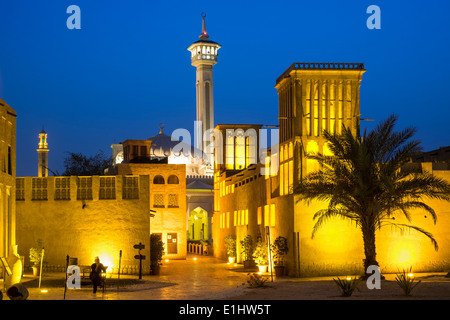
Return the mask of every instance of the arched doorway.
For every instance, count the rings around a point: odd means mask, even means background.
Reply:
[[[194,241],[197,240],[208,240],[208,212],[200,207],[198,207],[190,212],[188,220],[188,240]]]

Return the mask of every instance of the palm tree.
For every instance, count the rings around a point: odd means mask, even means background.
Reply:
[[[385,226],[391,226],[402,231],[413,229],[423,234],[430,239],[435,249],[438,250],[438,244],[432,234],[419,227],[410,224],[411,220],[410,210],[419,208],[428,211],[436,224],[437,218],[435,211],[423,201],[427,199],[437,199],[450,201],[450,184],[428,172],[417,172],[407,165],[412,155],[421,150],[419,142],[411,139],[416,132],[416,128],[407,128],[401,131],[393,131],[398,116],[392,115],[368,133],[353,135],[350,129],[344,126],[341,134],[334,134],[324,131],[323,135],[328,141],[329,147],[334,155],[328,156],[321,154],[307,154],[307,158],[317,160],[320,166],[319,170],[309,174],[301,181],[295,191],[308,205],[312,200],[328,201],[328,207],[315,213],[314,217],[315,223],[312,233],[312,239],[318,229],[331,218],[342,218],[351,220],[362,232],[364,248],[364,271],[371,265],[378,265],[376,258],[375,231]],[[395,215],[403,215],[409,224],[395,222]]]

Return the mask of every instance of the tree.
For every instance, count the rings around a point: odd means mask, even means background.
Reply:
[[[104,169],[105,169],[112,165],[112,158],[107,156],[101,151],[93,156],[87,156],[80,153],[76,153],[68,152],[68,156],[65,158],[64,163],[65,170],[63,174],[64,176],[68,176],[72,175],[79,176],[104,175]]]
[[[419,141],[410,140],[416,132],[416,128],[407,128],[401,131],[393,131],[398,116],[393,115],[380,123],[371,133],[364,132],[363,136],[352,134],[351,130],[344,126],[341,134],[331,134],[325,130],[324,135],[334,156],[326,156],[322,154],[308,154],[307,157],[318,161],[320,169],[307,175],[299,184],[294,193],[300,194],[300,200],[309,203],[313,200],[328,201],[328,207],[314,213],[315,224],[312,233],[312,239],[318,229],[331,218],[341,218],[351,220],[362,232],[364,248],[364,271],[371,265],[378,265],[376,258],[375,231],[387,225],[402,231],[410,229],[418,231],[430,239],[435,249],[438,250],[438,245],[432,234],[419,227],[411,225],[410,209],[422,209],[429,212],[435,224],[437,220],[436,212],[423,201],[427,199],[437,199],[450,201],[450,184],[428,172],[417,172],[407,165],[412,154],[421,150]],[[405,217],[408,223],[394,223],[397,215]]]

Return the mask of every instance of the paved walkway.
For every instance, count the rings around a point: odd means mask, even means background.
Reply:
[[[40,290],[37,286],[37,278],[27,275],[22,282],[33,281],[34,285],[30,282],[26,285],[29,293],[28,300],[195,300],[207,300],[211,299],[242,300],[251,299],[255,300],[326,299],[341,299],[339,290],[333,282],[333,277],[307,278],[296,278],[286,277],[275,279],[275,283],[268,283],[267,289],[249,289],[246,285],[248,271],[244,270],[242,265],[233,265],[209,256],[188,255],[187,260],[176,260],[164,262],[159,276],[144,275],[142,281],[137,281],[138,275],[121,275],[121,280],[127,279],[129,285],[119,288],[114,286],[114,282],[117,275],[107,281],[107,288],[105,294],[100,289],[96,294],[92,294],[92,285],[83,286],[80,290],[67,290],[64,298],[65,273],[48,273],[43,276]],[[415,291],[415,297],[421,299],[450,299],[450,279],[444,277],[446,273],[438,274],[416,274],[424,282]],[[395,275],[386,273],[386,279],[383,283],[382,290],[369,290],[362,284],[360,292],[355,292],[352,298],[361,299],[402,299],[401,292],[394,280]],[[9,300],[5,293],[2,299]],[[0,289],[4,285],[0,280]]]
[[[160,276],[155,276],[143,275],[142,279],[151,282],[151,289],[141,290],[142,286],[137,291],[118,291],[114,288],[107,287],[106,293],[102,293],[100,288],[96,294],[92,294],[92,286],[87,287],[83,287],[79,290],[72,289],[66,291],[65,300],[189,300],[206,299],[210,296],[217,293],[235,288],[246,282],[248,272],[244,272],[242,265],[231,265],[222,260],[218,260],[212,257],[195,255],[188,255],[187,260],[173,260],[163,263]],[[41,283],[41,289],[37,288],[28,288],[29,294],[28,300],[64,300],[64,284],[65,274],[61,273],[51,273],[43,276]],[[54,286],[46,287],[45,284],[58,279],[63,279],[62,283],[60,288]],[[131,278],[138,279],[137,275],[129,276],[121,275],[121,279],[126,278]],[[28,275],[23,280],[26,281],[32,279]],[[10,299],[4,294],[3,299]]]

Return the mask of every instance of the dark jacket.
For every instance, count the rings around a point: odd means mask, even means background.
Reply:
[[[106,268],[100,263],[97,267],[97,264],[95,263],[91,265],[91,269],[90,278],[92,281],[99,282],[101,279],[101,274],[102,272],[106,272]]]

